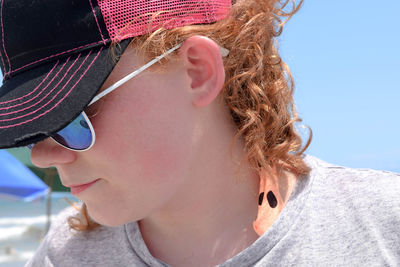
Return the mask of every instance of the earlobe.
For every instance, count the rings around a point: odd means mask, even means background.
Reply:
[[[225,79],[225,73],[221,53],[218,45],[212,40],[208,38],[200,36],[194,36],[185,40],[185,41],[180,50],[180,56],[184,63],[184,67],[187,75],[190,81],[190,88],[192,96],[192,101],[195,106],[203,107],[211,103],[217,96],[223,87]]]

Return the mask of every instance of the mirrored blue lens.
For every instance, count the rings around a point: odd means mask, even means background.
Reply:
[[[93,135],[89,126],[83,114],[80,114],[77,118],[64,128],[52,136],[53,139],[62,145],[66,147],[70,148],[74,150],[84,150],[90,147],[93,141]]]

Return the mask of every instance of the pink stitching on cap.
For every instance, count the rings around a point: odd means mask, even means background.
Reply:
[[[0,129],[9,128],[19,126],[28,123],[41,117],[49,112],[58,106],[72,91],[75,87],[80,81],[91,67],[92,65],[98,57],[100,53],[103,49],[103,46],[99,51],[95,58],[93,60],[85,71],[81,76],[79,79],[67,93],[64,97],[57,102],[55,106],[41,114],[33,118],[23,122],[17,124],[5,126],[0,126]],[[82,66],[81,64],[80,68]],[[54,99],[53,97],[52,101]],[[47,102],[46,106],[48,104]]]
[[[18,98],[2,102],[0,102],[0,106],[2,104],[5,104],[17,101],[27,97],[28,96],[35,92],[43,83],[53,71],[58,64],[59,62],[58,60],[56,63],[46,76],[42,81],[34,90],[27,94]],[[4,109],[5,108],[0,108],[0,110]],[[14,107],[13,105],[12,107],[8,107],[10,108]],[[25,101],[24,103],[26,103]]]
[[[4,76],[8,75],[11,71],[11,66],[10,61],[7,54],[5,47],[4,40],[4,35],[3,18],[3,6],[4,0],[2,0],[1,3],[0,20],[1,24],[2,36],[2,41],[3,49],[5,53],[5,55],[8,61],[9,68],[8,72],[5,73]]]
[[[13,72],[7,73],[10,74],[17,71],[34,64],[48,59],[53,57],[61,55],[76,50],[90,46],[96,44],[101,43],[104,41],[100,41],[92,43],[82,46],[72,49],[56,54],[52,55],[47,57],[30,63],[12,71]],[[108,41],[110,39],[105,39],[105,41]]]
[[[63,69],[69,60],[71,58],[68,58],[68,59],[64,64],[62,67],[50,81],[41,91],[41,92],[34,97],[28,100],[23,103],[22,103],[9,107],[0,108],[0,110],[6,110],[10,109],[14,107],[21,106],[21,105],[29,102],[36,98],[44,92],[47,88],[54,80]],[[16,113],[24,110],[28,108],[24,108],[24,109],[12,112],[13,113],[7,113],[9,114]],[[37,104],[37,103],[28,107],[29,108]],[[6,115],[8,114],[0,114],[0,116]],[[41,102],[40,100],[39,102]],[[53,89],[54,91],[54,88]]]
[[[47,106],[50,103],[61,93],[75,75],[83,65],[90,54],[90,52],[85,59],[81,64],[69,78],[68,80],[60,90],[46,103],[37,109],[26,114],[13,118],[0,120],[0,122],[11,121],[23,118],[32,114],[33,114]],[[76,59],[74,62],[69,68],[63,77],[57,84],[45,97],[45,98],[42,98],[40,102],[47,97],[54,89],[58,87],[58,86],[65,77],[66,75],[76,63]],[[0,114],[3,115],[8,115],[6,114]]]
[[[98,6],[99,6],[106,24],[106,27],[110,35],[110,32],[114,32],[118,31],[118,28],[115,26],[117,25],[114,20],[114,18],[113,16],[109,16],[110,23],[108,24],[107,25],[106,18],[103,16],[107,15],[106,11],[103,11],[103,7],[100,5],[100,1],[102,0],[97,0],[98,2]],[[107,11],[111,8],[106,0],[104,3],[103,1],[104,9],[104,10],[108,10]],[[112,38],[111,35],[110,37]]]
[[[30,106],[24,108],[16,111],[5,113],[0,113],[0,116],[4,116],[12,114],[18,113],[31,108],[37,105],[41,102],[55,90],[64,79],[68,73],[72,68],[80,57],[81,54],[79,54],[79,55],[68,69],[64,75],[56,85],[39,101]],[[0,120],[0,122],[3,121],[12,120],[17,119],[22,117],[17,117],[15,118],[3,120]],[[56,76],[51,80],[51,81],[42,91],[46,89],[49,86]],[[57,73],[58,74],[61,70]]]
[[[100,33],[101,37],[103,41],[104,46],[106,43],[102,33],[98,22],[97,17],[94,10],[93,5],[91,0],[89,0],[90,5],[95,19]]]
[[[0,52],[0,56],[2,64],[2,65],[5,71],[6,71],[5,66],[5,65],[2,54]],[[4,82],[5,75],[3,75],[3,80]]]

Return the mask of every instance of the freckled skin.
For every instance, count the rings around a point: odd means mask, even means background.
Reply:
[[[103,184],[104,190],[100,188],[102,184],[98,186],[100,190],[95,194],[82,194],[82,199],[86,202],[90,215],[106,224],[116,225],[128,221],[138,220],[144,217],[167,201],[177,190],[188,172],[187,168],[191,165],[191,151],[197,149],[192,137],[194,129],[190,113],[181,111],[188,109],[182,106],[187,104],[181,91],[185,89],[184,85],[179,77],[180,73],[171,71],[167,73],[153,72],[145,72],[120,88],[103,102],[102,109],[107,111],[99,114],[92,121],[98,135],[95,146],[92,150],[87,153],[91,160],[99,162],[98,172],[104,180]],[[133,70],[132,66],[137,65],[134,57],[122,58],[110,81],[123,77],[124,73]],[[115,208],[117,201],[120,209]],[[121,209],[126,214],[121,216]],[[109,165],[103,164],[110,161]]]
[[[47,140],[36,146],[32,152],[32,160],[39,165],[56,165],[64,185],[79,184],[102,178],[99,182],[78,196],[87,204],[89,214],[96,220],[107,225],[117,225],[136,220],[140,220],[167,202],[170,197],[174,195],[188,175],[192,157],[192,151],[196,151],[198,145],[195,136],[195,128],[190,100],[185,93],[190,85],[183,75],[182,67],[178,64],[169,64],[168,72],[152,71],[147,71],[139,75],[104,98],[96,115],[90,119],[96,132],[96,142],[93,148],[88,151],[80,153],[71,152],[53,144],[51,140]],[[105,83],[103,89],[114,83],[143,64],[144,60],[127,51]],[[56,164],[51,160],[49,151],[46,145],[65,154],[65,158],[57,158],[60,162],[64,159],[68,159],[68,164]],[[49,156],[42,155],[46,152]]]

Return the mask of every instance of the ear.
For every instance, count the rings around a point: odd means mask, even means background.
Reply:
[[[212,40],[206,37],[200,36],[192,36],[185,40],[179,51],[179,56],[183,63],[185,72],[189,79],[192,98],[192,102],[195,106],[202,107],[211,103],[217,96],[223,87],[225,80],[225,74],[222,57],[219,46]]]

